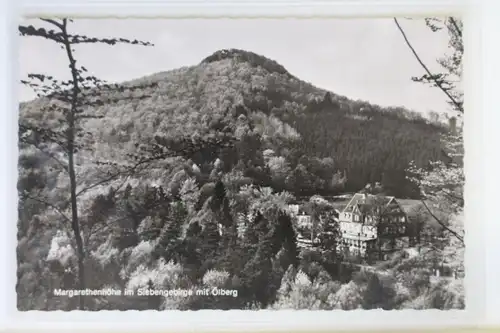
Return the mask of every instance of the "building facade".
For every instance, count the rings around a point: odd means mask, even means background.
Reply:
[[[395,197],[357,193],[351,199],[339,215],[339,227],[342,239],[339,245],[341,251],[347,252],[352,255],[356,255],[364,257],[370,254],[381,254],[405,247],[407,243],[408,229],[408,217],[398,202]]]

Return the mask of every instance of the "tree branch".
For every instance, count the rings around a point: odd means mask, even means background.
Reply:
[[[24,141],[23,143],[29,145],[33,147],[42,153],[49,158],[55,161],[63,170],[67,172],[68,166],[66,165],[54,155],[46,151],[37,145],[31,142]]]
[[[53,204],[42,199],[28,195],[24,195],[24,198],[27,198],[41,203],[53,209],[63,217],[66,221],[71,222],[71,219],[67,218],[69,217],[61,211],[60,208]]]
[[[88,233],[84,241],[84,248],[87,249],[90,242],[91,238],[95,235],[100,231],[105,229],[105,228],[109,226],[107,223],[103,222],[99,224],[95,224],[88,228]]]
[[[406,35],[404,31],[395,17],[394,21],[402,35],[406,43],[419,63],[438,87],[443,91],[455,107],[462,113],[464,112],[462,105],[451,95],[443,85],[442,82],[437,79],[435,75],[433,75],[427,66],[423,62],[411,44]]]
[[[119,171],[101,180],[82,189],[78,192],[76,194],[77,197],[88,191],[93,188],[97,187],[115,179],[123,175],[127,175],[134,171],[140,166],[146,163],[154,161],[160,159],[157,157],[153,157],[155,158],[150,158],[137,162],[137,163],[126,170],[122,171]]]
[[[454,231],[447,226],[433,213],[425,202],[425,200],[421,200],[421,201],[423,205],[431,216],[444,228],[455,236],[461,243],[465,245],[464,239]]]
[[[457,33],[460,38],[462,37],[462,32],[460,28],[459,28],[457,23],[455,19],[453,17],[449,17],[449,20],[450,22],[454,27]]]
[[[49,33],[44,29],[42,28],[36,29],[32,26],[24,26],[20,25],[18,28],[20,35],[23,36],[40,37],[48,39],[53,41],[57,43],[63,43],[60,33]]]

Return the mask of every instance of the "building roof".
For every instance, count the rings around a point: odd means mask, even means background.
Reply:
[[[342,212],[351,212],[357,207],[361,213],[369,212],[376,204],[380,204],[386,206],[388,206],[395,198],[392,196],[386,196],[367,194],[360,193],[356,193],[351,199]]]

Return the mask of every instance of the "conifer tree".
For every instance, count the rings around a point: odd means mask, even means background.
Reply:
[[[221,248],[220,246],[221,236],[218,227],[217,223],[213,212],[207,220],[203,221],[204,225],[200,236],[201,238],[201,250],[203,254],[204,259],[207,264],[211,266],[213,262],[217,257]]]
[[[370,274],[366,288],[363,296],[363,303],[362,305],[364,309],[375,309],[380,308],[384,301],[384,289],[379,279],[377,274]]]
[[[242,249],[239,240],[237,227],[235,223],[232,223],[226,230],[222,236],[221,243],[222,251],[219,265],[221,269],[230,273],[231,274],[239,274],[243,268],[245,263]]]
[[[185,269],[188,278],[194,283],[202,276],[200,273],[200,267],[202,266],[204,254],[202,252],[202,248],[200,244],[202,240],[201,238],[202,228],[197,221],[189,224],[186,231],[186,234],[180,245],[180,256],[182,265]]]
[[[173,202],[164,223],[163,227],[160,233],[157,244],[155,248],[155,256],[162,256],[167,262],[172,261],[176,263],[180,261],[180,247],[182,243],[182,228],[186,218],[187,212],[181,202]]]
[[[298,257],[299,255],[299,250],[297,244],[297,236],[293,227],[292,222],[290,216],[284,213],[281,213],[278,218],[279,227],[278,232],[281,237],[282,241],[282,245],[285,251],[289,264],[293,265],[296,269],[299,263]]]
[[[320,234],[318,238],[320,239],[319,248],[322,250],[324,257],[328,262],[333,263],[341,261],[340,254],[338,250],[338,247],[340,239],[340,232],[338,222],[333,211],[331,210],[325,212],[321,218]]]

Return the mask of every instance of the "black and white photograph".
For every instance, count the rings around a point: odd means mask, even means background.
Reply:
[[[18,134],[17,307],[18,311],[185,310],[465,310],[464,152],[463,143],[464,113],[462,73],[463,25],[461,17],[398,17],[379,18],[263,19],[175,19],[30,17],[18,20]]]

